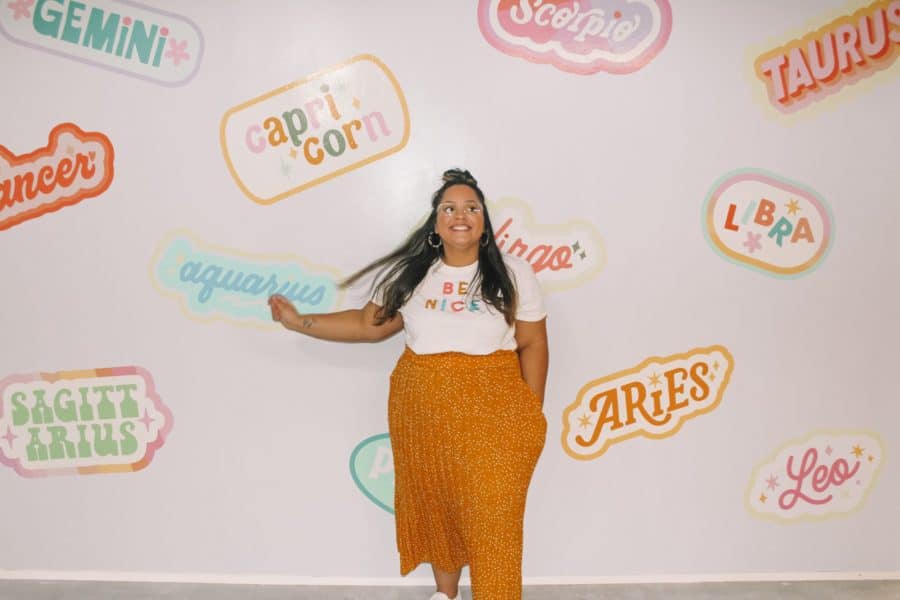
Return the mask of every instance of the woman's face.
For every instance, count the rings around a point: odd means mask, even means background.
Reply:
[[[467,185],[461,184],[455,184],[446,189],[436,209],[436,217],[435,230],[445,246],[461,250],[465,250],[480,243],[481,237],[484,231],[484,215],[483,208],[475,191]]]

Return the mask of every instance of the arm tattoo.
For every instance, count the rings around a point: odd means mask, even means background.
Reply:
[[[302,326],[305,329],[311,328],[314,322],[313,318],[308,317],[303,319]]]

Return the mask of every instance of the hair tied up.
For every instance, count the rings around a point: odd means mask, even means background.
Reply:
[[[473,186],[477,186],[477,181],[467,170],[455,169],[451,169],[444,172],[442,176],[443,183],[465,183]]]

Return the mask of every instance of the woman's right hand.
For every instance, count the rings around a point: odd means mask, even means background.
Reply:
[[[281,323],[286,328],[291,329],[291,325],[298,323],[300,319],[300,315],[292,303],[284,295],[276,294],[269,297],[268,301],[271,311],[272,319],[277,322]]]

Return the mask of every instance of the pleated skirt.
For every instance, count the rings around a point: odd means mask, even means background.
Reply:
[[[512,590],[521,588],[522,529],[526,496],[531,477],[544,443],[547,426],[539,400],[522,379],[517,352],[501,350],[484,356],[459,353],[417,354],[407,347],[390,378],[389,425],[395,472],[395,516],[401,575],[405,575],[425,561],[444,571],[454,572],[466,564],[470,566],[474,592],[487,599],[517,597]]]

